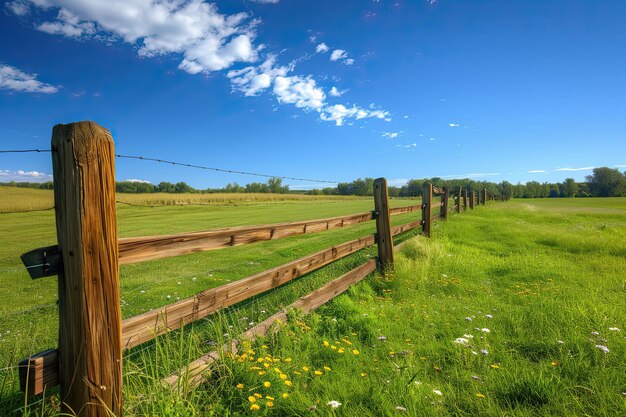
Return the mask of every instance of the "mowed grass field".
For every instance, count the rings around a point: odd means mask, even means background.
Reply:
[[[396,256],[396,272],[383,277],[375,274],[306,318],[293,311],[291,320],[275,335],[247,347],[236,357],[227,357],[211,372],[208,383],[195,390],[171,392],[160,385],[160,379],[301,296],[364,261],[374,250],[365,251],[236,308],[131,351],[125,356],[124,383],[125,415],[218,415],[309,415],[372,416],[419,415],[534,416],[573,415],[626,416],[626,198],[607,199],[552,199],[493,202],[434,225],[432,239],[414,238]],[[0,415],[7,415],[24,401],[15,391],[15,362],[30,353],[54,346],[56,335],[55,277],[31,281],[19,263],[19,253],[54,242],[53,212],[0,214],[0,293],[5,301],[0,309],[0,367]],[[127,317],[324,248],[372,232],[373,223],[345,229],[122,267],[122,313]],[[352,199],[204,207],[146,207],[118,206],[120,236],[133,236],[325,217],[371,210],[372,201]],[[27,409],[26,414],[54,414],[54,402]],[[396,225],[419,217],[418,213],[392,217]],[[397,200],[393,205],[410,205],[415,201]]]

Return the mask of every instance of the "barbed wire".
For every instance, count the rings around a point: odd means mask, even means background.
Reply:
[[[218,172],[242,175],[254,176],[266,178],[274,178],[298,181],[305,181],[319,183],[337,184],[339,182],[329,180],[276,175],[228,169],[212,167],[201,165],[172,161],[159,158],[131,155],[115,154],[116,158],[131,159],[161,163],[177,166],[181,166],[198,169],[207,170]],[[25,149],[21,150],[0,150],[0,153],[11,153],[52,152],[52,149]]]

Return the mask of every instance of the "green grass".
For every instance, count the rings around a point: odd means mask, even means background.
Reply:
[[[125,415],[236,416],[254,415],[423,416],[561,416],[580,415],[609,416],[626,415],[626,277],[626,198],[605,199],[544,199],[494,203],[434,224],[432,239],[415,238],[396,256],[396,272],[385,277],[374,275],[306,318],[293,311],[291,320],[276,334],[250,346],[246,357],[227,357],[211,372],[208,383],[191,392],[171,392],[159,386],[160,379],[290,302],[362,262],[372,251],[355,255],[285,287],[129,352],[124,359]],[[358,227],[327,235],[323,233],[254,245],[129,266],[122,269],[123,312],[126,317],[164,303],[167,294],[179,296],[244,276],[363,233]],[[295,208],[300,218],[323,217],[334,203],[325,203],[307,210],[308,205],[280,209],[271,204],[250,208],[260,217],[248,218],[244,207],[233,207],[220,214],[227,225],[191,207],[175,208],[160,217],[161,207],[150,215],[120,208],[120,230],[125,236],[199,229],[246,223],[282,222]],[[45,244],[24,218],[26,242],[21,242],[20,232],[2,223],[4,239],[11,244],[0,252],[1,265],[17,268],[10,255]],[[24,328],[22,338],[1,337],[0,346],[6,364],[40,341],[33,335],[46,333],[35,323]],[[35,291],[47,297],[54,287],[53,277],[33,282],[27,292],[1,292],[13,307],[29,301]],[[369,202],[338,203],[337,215],[366,210]],[[1,275],[0,285],[27,281],[24,271]],[[19,408],[20,396],[11,396],[7,387],[0,399],[11,407]],[[251,412],[248,397],[257,393],[264,397],[255,401],[260,410]],[[55,409],[51,404],[28,411],[39,415]],[[45,213],[29,214],[31,221],[44,222]],[[334,400],[343,404],[334,410],[328,403]],[[204,221],[207,227],[184,229]],[[458,338],[467,338],[467,345],[453,342]],[[610,353],[605,353],[595,345],[607,346]],[[262,363],[276,359],[267,370]]]

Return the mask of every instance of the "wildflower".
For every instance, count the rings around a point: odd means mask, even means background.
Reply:
[[[321,371],[317,370],[316,369],[313,373],[315,374],[313,375],[319,376],[323,374]]]
[[[257,400],[258,399],[254,396],[249,396],[248,399],[250,403],[255,403]]]
[[[272,407],[274,405],[272,401],[267,401],[266,404],[267,407]]]
[[[380,341],[387,341],[387,337],[385,336],[379,336],[377,339]]]
[[[485,349],[481,349],[480,351],[483,355],[487,355],[490,353]]]
[[[307,366],[303,366],[302,369],[306,372],[308,372],[310,368]]]
[[[353,349],[352,352],[354,355],[359,355],[360,353],[357,349]]]
[[[268,395],[269,396],[264,397],[268,400],[273,401],[275,400],[275,398]]]
[[[288,363],[289,363],[293,360],[290,358],[285,358],[284,361]]]
[[[342,404],[340,402],[333,400],[327,403],[327,405],[329,405],[333,408],[337,408],[341,406]]]
[[[594,331],[590,333],[594,336],[598,336],[599,334],[599,332],[595,331]]]
[[[261,397],[262,399],[262,395],[258,393],[254,393],[254,395],[255,397],[260,399]]]
[[[264,371],[259,371],[258,374],[260,376],[262,376],[266,374],[266,372]]]
[[[620,329],[616,327],[611,327],[607,330],[618,332],[620,332]]]
[[[466,317],[465,320],[469,322],[473,321],[472,320],[472,318],[470,317]]]
[[[337,350],[337,347],[334,345],[332,345],[330,346],[332,350]]]
[[[607,347],[603,345],[596,345],[595,347],[599,349],[605,353],[609,353],[609,351],[608,347]]]
[[[261,357],[260,356],[257,360],[258,363],[262,363],[264,360],[265,359]]]
[[[265,381],[263,384],[265,388],[269,388],[271,387],[271,383],[269,381]]]
[[[442,396],[443,394],[440,390],[434,389],[433,388],[433,393],[437,395]]]
[[[557,343],[561,345],[565,343],[561,340],[557,340]]]
[[[469,339],[473,338],[475,336],[468,334],[464,334],[463,337]]]
[[[469,343],[468,339],[460,337],[456,339],[452,342],[458,344],[465,345]]]
[[[292,386],[292,382],[289,380],[285,380],[285,386],[286,384],[289,388],[290,387]]]
[[[270,366],[270,364],[266,362],[265,364],[264,362],[264,366],[267,370]]]
[[[362,377],[366,377],[367,374],[365,372],[361,372],[360,375]]]
[[[345,348],[341,347],[343,348],[339,348],[338,351],[338,353],[342,354],[343,352],[344,354]]]
[[[241,383],[240,383],[236,385],[236,388],[239,389],[243,389],[244,387],[245,386]]]
[[[283,400],[284,399],[288,398],[289,394],[287,393],[283,393],[282,396]]]
[[[490,314],[486,314],[485,317],[491,319],[494,317]]]
[[[408,410],[404,407],[400,406],[396,406],[396,410],[403,412],[405,412]]]
[[[257,404],[251,404],[250,409],[250,410],[255,411],[260,409],[260,406]]]
[[[485,395],[481,393],[477,393],[476,396],[476,397],[480,399],[485,398]]]
[[[330,345],[331,344],[327,341],[325,340],[324,339],[323,344],[325,347],[329,347]]]
[[[560,365],[560,363],[557,359],[557,361],[553,361],[551,362],[551,366],[556,367]]]
[[[422,382],[420,381],[416,381],[418,380],[414,381],[414,384],[417,386],[421,386],[422,384]]]
[[[490,333],[490,330],[487,328],[482,328],[481,331],[486,333]]]
[[[495,364],[493,364],[489,366],[493,369],[498,369],[500,368],[499,365]]]

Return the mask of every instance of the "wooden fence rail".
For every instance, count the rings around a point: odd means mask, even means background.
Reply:
[[[454,190],[455,206],[449,207],[450,190],[427,183],[423,186],[422,204],[389,209],[387,182],[383,177],[374,181],[374,211],[323,219],[257,226],[246,226],[168,235],[117,239],[116,228],[113,141],[107,130],[92,122],[81,122],[76,124],[55,126],[53,133],[53,164],[58,246],[39,249],[22,256],[32,278],[59,274],[59,347],[31,356],[19,364],[20,388],[30,394],[41,394],[46,388],[60,384],[62,411],[79,410],[78,416],[96,417],[122,414],[121,381],[122,351],[136,346],[270,290],[375,244],[378,248],[377,266],[381,273],[393,269],[393,236],[421,227],[424,235],[431,237],[431,222],[448,218],[449,211],[467,209],[467,189]],[[152,260],[329,230],[371,221],[376,220],[376,234],[345,242],[243,279],[201,292],[193,296],[122,321],[119,299],[118,265]],[[308,311],[318,307],[373,271],[375,262],[371,261],[297,301],[291,306]],[[212,352],[169,378],[169,385],[176,385],[179,375],[204,369],[214,356]],[[422,211],[422,219],[391,228],[389,216],[414,212]],[[286,315],[285,309],[242,335],[249,338],[264,334],[274,320]],[[476,201],[475,191],[471,191],[470,208],[489,200],[485,189]],[[433,194],[442,197],[438,203],[433,202]]]

